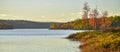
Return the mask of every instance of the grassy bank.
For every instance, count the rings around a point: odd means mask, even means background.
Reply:
[[[74,39],[83,43],[78,47],[80,48],[82,52],[120,52],[120,27],[116,27],[118,28],[110,28],[103,31],[94,31],[86,32],[76,33],[69,36],[66,38],[73,39]]]

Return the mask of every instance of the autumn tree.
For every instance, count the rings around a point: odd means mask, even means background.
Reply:
[[[86,29],[89,28],[89,23],[88,14],[90,10],[89,5],[88,7],[88,3],[87,1],[84,5],[83,10],[82,21],[84,22],[81,22],[85,25],[82,27]]]
[[[110,27],[111,23],[112,23],[109,17],[107,17],[108,13],[109,12],[105,11],[102,13],[102,15],[101,19],[102,17],[101,22],[100,28],[103,29],[105,29],[109,27]]]
[[[50,24],[50,28],[53,29],[55,28],[55,24]]]

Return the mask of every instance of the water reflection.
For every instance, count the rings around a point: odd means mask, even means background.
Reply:
[[[4,33],[4,35],[0,35],[0,48],[0,52],[79,52],[79,47],[78,49],[79,45],[79,42],[74,42],[67,39],[65,39],[61,38],[67,36],[67,33],[72,32],[74,31],[63,31],[62,29],[62,32],[57,30],[58,31],[50,31],[51,33],[55,34],[51,36],[51,35],[48,34],[50,33],[46,33],[49,32],[48,30],[45,32],[45,30],[43,30],[46,34],[45,35],[45,36],[40,33],[42,32],[38,32],[36,33],[40,35],[38,36],[22,36],[18,35],[20,33],[20,34],[25,35],[26,35],[26,33],[23,33],[27,31],[28,32],[29,32],[29,30],[22,30],[24,31],[18,30],[14,30],[12,31],[8,31],[12,34],[14,34],[14,32],[16,35],[12,36],[8,36],[7,37],[8,33]],[[31,31],[34,35],[34,30],[30,30]],[[3,32],[7,32],[5,31],[0,31],[0,34]],[[57,32],[59,33],[57,34],[56,34]],[[60,35],[57,35],[59,34],[60,32]],[[39,29],[35,30],[36,31]],[[41,31],[42,31],[42,30],[38,30]],[[18,33],[15,32],[20,32]],[[29,33],[27,33],[28,35]],[[63,33],[64,32],[66,33]]]

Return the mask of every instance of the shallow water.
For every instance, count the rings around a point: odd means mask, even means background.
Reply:
[[[62,38],[65,37],[72,33],[76,32],[80,32],[82,31],[74,30],[56,30],[40,29],[15,29],[13,30],[0,30],[0,52],[78,52],[80,51],[78,47],[80,43],[76,41],[71,41],[67,39]]]

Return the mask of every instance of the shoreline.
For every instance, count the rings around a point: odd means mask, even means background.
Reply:
[[[120,52],[120,27],[116,28],[113,28],[104,30],[103,32],[99,31],[92,31],[88,32],[88,31],[76,33],[69,35],[71,36],[65,37],[72,40],[73,41],[77,41],[82,42],[80,46],[79,44],[79,50],[80,48],[81,52]]]

